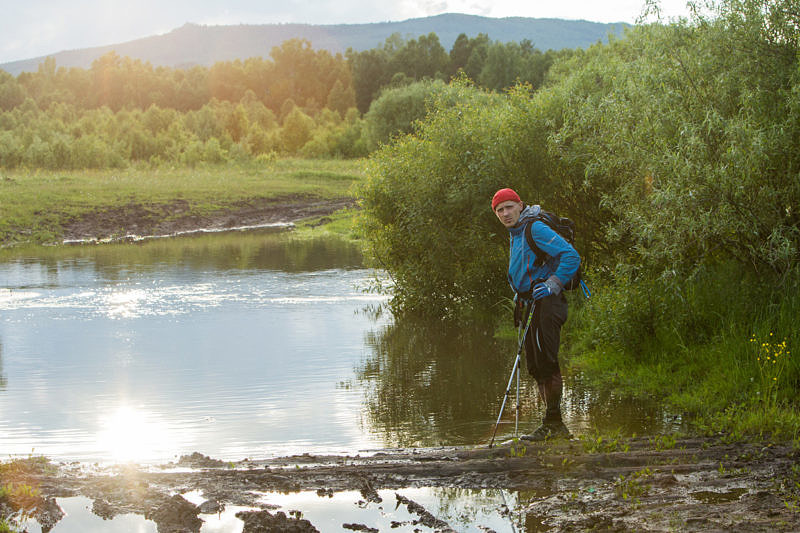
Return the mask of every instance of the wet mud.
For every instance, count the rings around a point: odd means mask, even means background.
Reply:
[[[159,532],[199,532],[203,523],[200,515],[218,512],[228,506],[248,507],[235,515],[244,523],[244,531],[317,531],[319,527],[303,517],[303,508],[284,513],[265,503],[260,496],[267,492],[315,491],[318,498],[329,498],[340,491],[356,491],[361,497],[360,506],[383,500],[377,491],[396,490],[396,501],[382,503],[388,508],[404,507],[413,518],[411,524],[417,531],[454,531],[447,522],[401,494],[403,489],[418,487],[477,489],[497,488],[517,492],[526,531],[800,531],[800,450],[791,443],[728,443],[716,438],[691,438],[668,442],[668,449],[660,439],[639,438],[608,443],[581,440],[534,443],[506,443],[494,446],[379,451],[355,456],[322,456],[308,455],[227,463],[197,453],[161,467],[120,466],[104,468],[75,464],[50,464],[27,471],[27,482],[41,490],[40,509],[31,514],[49,528],[60,519],[55,497],[84,496],[93,500],[92,512],[107,519],[119,514],[134,513],[155,521]],[[340,527],[354,531],[376,531],[368,524],[359,523],[356,515]],[[182,496],[191,492],[202,495],[203,502],[196,506]]]
[[[355,200],[351,198],[321,199],[309,196],[289,195],[270,199],[254,199],[238,202],[210,213],[198,214],[188,201],[180,200],[159,204],[132,203],[112,208],[100,209],[86,213],[66,223],[62,229],[63,242],[74,243],[92,241],[122,241],[141,238],[170,236],[203,231],[221,231],[280,224],[289,224],[302,219],[328,215],[342,208],[355,206]]]

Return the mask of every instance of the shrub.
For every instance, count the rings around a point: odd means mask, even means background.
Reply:
[[[220,141],[216,138],[210,138],[205,144],[203,152],[203,161],[210,163],[220,163],[226,161],[227,157],[226,153],[222,148]]]
[[[500,236],[487,203],[508,171],[498,154],[510,140],[503,126],[511,110],[503,97],[476,90],[465,83],[456,83],[442,91],[432,102],[429,120],[423,123],[417,136],[403,136],[373,154],[368,165],[368,180],[360,191],[363,203],[362,230],[368,240],[369,252],[377,265],[388,270],[394,280],[393,303],[396,311],[417,310],[436,316],[446,316],[461,310],[474,309],[487,302],[496,303],[501,293],[505,259],[501,245],[505,240]]]
[[[281,133],[281,139],[283,147],[289,154],[295,154],[310,140],[314,126],[314,122],[312,118],[307,115],[297,107],[293,107],[286,117],[283,126]]]
[[[432,97],[434,92],[443,90],[445,84],[440,81],[423,81],[383,90],[379,97],[373,102],[365,116],[365,120],[367,131],[367,144],[371,151],[390,140],[393,136],[406,134],[411,132],[415,122],[424,118],[426,114],[426,101]]]

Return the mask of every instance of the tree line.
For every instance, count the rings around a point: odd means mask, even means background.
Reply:
[[[125,166],[133,162],[182,164],[213,163],[287,154],[308,157],[361,157],[396,134],[410,131],[412,122],[425,116],[424,102],[433,89],[457,75],[465,75],[489,90],[502,90],[520,81],[538,88],[554,61],[573,52],[537,51],[529,41],[518,43],[491,42],[484,33],[472,38],[460,34],[449,53],[442,47],[435,32],[417,39],[388,38],[383,46],[361,52],[350,50],[344,55],[313,49],[309,41],[294,39],[272,49],[269,58],[257,57],[188,68],[159,67],[111,52],[95,60],[89,69],[57,67],[53,58],[47,58],[36,71],[13,76],[0,70],[0,166],[7,168],[104,168]]]

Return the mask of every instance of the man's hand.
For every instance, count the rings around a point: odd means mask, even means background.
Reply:
[[[537,301],[552,295],[558,295],[563,287],[560,282],[555,276],[552,276],[544,281],[535,284],[532,290],[532,297]]]
[[[546,297],[551,295],[552,291],[545,283],[541,282],[533,286],[532,295],[535,300],[540,300]]]

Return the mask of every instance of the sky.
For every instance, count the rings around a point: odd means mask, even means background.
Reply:
[[[374,0],[87,0],[24,0],[4,9],[0,22],[0,63],[43,56],[67,50],[114,44],[168,32],[187,23],[218,25],[286,23],[337,24],[397,21],[446,13],[461,13],[501,18],[510,16],[635,23],[641,13],[646,0],[396,0],[383,2]],[[689,14],[685,0],[660,0],[661,14],[664,20]]]

